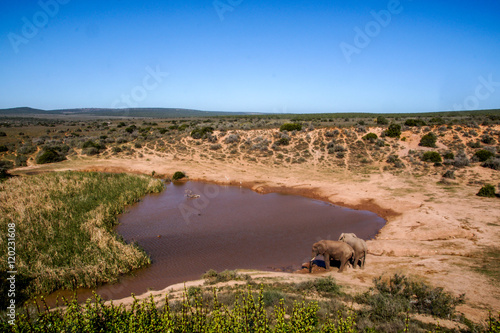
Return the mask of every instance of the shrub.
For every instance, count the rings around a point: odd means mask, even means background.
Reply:
[[[436,147],[437,136],[433,133],[432,132],[423,136],[420,141],[419,146],[430,147]]]
[[[239,142],[239,135],[237,134],[231,134],[227,136],[224,141],[227,144],[235,143]]]
[[[481,142],[485,143],[483,144],[488,144],[490,145],[495,143],[496,142],[494,138],[488,135],[483,135],[481,139]]]
[[[500,170],[500,158],[490,158],[481,165],[481,166],[493,169],[494,170]]]
[[[7,170],[13,168],[14,164],[10,161],[4,160],[0,160],[0,179],[6,178],[7,176]]]
[[[445,172],[442,177],[444,178],[451,179],[455,179],[455,175],[453,170],[449,170]]]
[[[289,145],[290,141],[289,137],[283,137],[273,143],[276,145]]]
[[[420,127],[421,126],[426,126],[426,124],[423,120],[419,119],[407,119],[404,124],[406,126],[412,127],[416,126]]]
[[[214,129],[211,127],[203,127],[201,128],[197,128],[193,130],[192,130],[190,134],[192,138],[196,139],[200,139],[205,138],[212,133],[213,133]]]
[[[280,131],[282,132],[286,130],[287,131],[292,131],[296,130],[299,131],[302,129],[302,125],[299,123],[284,123],[284,124],[280,126]]]
[[[395,137],[399,138],[401,134],[401,126],[398,124],[392,123],[394,124],[389,125],[388,129],[384,132],[385,135],[389,137]]]
[[[494,155],[491,151],[483,149],[482,150],[476,151],[474,155],[480,162],[484,162],[488,160],[489,158],[494,156]]]
[[[1,131],[0,132],[0,137],[4,137],[7,136],[5,132]]]
[[[7,152],[9,150],[7,146],[3,145],[0,145],[0,152]]]
[[[238,274],[236,270],[225,270],[219,273],[216,271],[212,269],[210,269],[210,270],[203,274],[202,277],[205,281],[206,284],[213,284],[234,280],[248,280],[246,281],[252,280],[250,276],[246,274],[242,275],[243,274]]]
[[[478,196],[485,197],[495,197],[495,188],[493,185],[489,184],[485,184],[479,191],[476,195]]]
[[[406,276],[396,274],[387,281],[382,281],[381,277],[374,279],[374,294],[368,292],[357,298],[359,301],[370,304],[373,309],[373,314],[377,319],[388,320],[392,319],[402,312],[408,311],[436,316],[443,318],[447,318],[454,314],[456,305],[464,303],[464,295],[456,297],[440,288],[433,288],[421,282],[408,279]]]
[[[18,167],[27,166],[27,162],[28,158],[26,156],[22,155],[17,155],[15,159],[15,163],[16,167]]]
[[[56,149],[53,148],[49,148],[44,150],[36,157],[36,163],[39,164],[43,164],[59,162],[65,160],[66,158],[63,154],[59,153]]]
[[[444,159],[453,160],[455,157],[453,153],[454,152],[446,152],[443,156]]]
[[[442,162],[442,158],[440,154],[438,152],[432,151],[427,151],[429,152],[425,152],[422,157],[422,161],[429,162],[439,163]]]
[[[467,141],[467,146],[469,146],[471,148],[481,148],[481,143],[478,141],[469,141],[468,143]]]
[[[218,144],[212,144],[210,147],[211,150],[218,150],[222,148],[222,145],[217,143]]]
[[[429,122],[437,125],[441,125],[445,124],[445,122],[443,118],[441,117],[434,117],[432,118],[431,118]]]
[[[186,176],[183,172],[179,171],[177,171],[177,173],[176,171],[172,177],[173,180],[179,180],[185,178]]]
[[[273,306],[278,306],[280,302],[280,300],[285,299],[285,294],[279,290],[272,289],[270,290],[264,290],[263,295],[263,300],[264,304],[266,307]]]
[[[84,143],[82,146],[83,149],[90,148],[96,148],[98,150],[105,149],[105,146],[99,143],[97,143],[91,140],[89,140],[85,142]]]
[[[380,125],[387,125],[389,123],[387,119],[383,116],[378,116],[376,120],[376,123]]]
[[[460,151],[456,157],[455,158],[453,164],[454,166],[459,168],[462,167],[469,166],[470,162],[465,153],[466,152]]]
[[[375,141],[379,138],[378,137],[375,133],[371,133],[371,132],[362,137],[362,139],[368,141],[372,143],[377,142]]]

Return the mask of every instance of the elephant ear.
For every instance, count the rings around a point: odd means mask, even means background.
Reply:
[[[325,246],[322,242],[318,242],[320,243],[317,243],[317,249],[318,253],[322,254],[325,253]]]
[[[343,241],[345,236],[344,233],[342,233],[339,238],[339,241]]]

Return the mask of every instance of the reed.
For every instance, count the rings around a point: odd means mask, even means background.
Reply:
[[[120,275],[150,263],[149,256],[135,244],[127,244],[112,230],[117,221],[117,215],[123,211],[125,207],[137,201],[147,193],[160,192],[163,188],[161,181],[145,176],[121,174],[110,174],[90,172],[58,172],[32,176],[14,177],[0,183],[0,226],[2,231],[7,229],[8,224],[15,223],[16,260],[17,278],[26,282],[19,292],[26,298],[42,293],[48,293],[61,288],[69,289],[94,287],[101,283],[113,282]],[[7,271],[7,254],[6,237],[1,237],[0,242],[0,270]]]

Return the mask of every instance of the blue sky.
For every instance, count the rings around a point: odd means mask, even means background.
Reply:
[[[425,112],[429,111],[500,108],[500,1],[362,1],[278,1],[244,0],[144,1],[43,0],[38,1],[11,0],[0,2],[0,108],[23,106],[46,109],[90,107],[173,107],[206,110],[262,112]]]

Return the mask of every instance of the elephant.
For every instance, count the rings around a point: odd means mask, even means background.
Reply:
[[[323,255],[326,269],[329,270],[330,268],[330,259],[334,259],[341,262],[341,266],[340,264],[339,272],[343,271],[346,263],[354,256],[354,251],[351,246],[346,243],[340,241],[326,240],[321,240],[321,241],[314,243],[312,247],[312,254],[309,267],[309,273],[312,269],[312,264],[314,260],[319,254]]]
[[[361,262],[360,267],[364,270],[365,262],[368,250],[366,243],[363,239],[358,238],[354,233],[342,233],[339,238],[339,240],[348,244],[352,247],[354,251],[354,255],[353,259],[354,259],[353,267],[354,269],[360,260]]]

